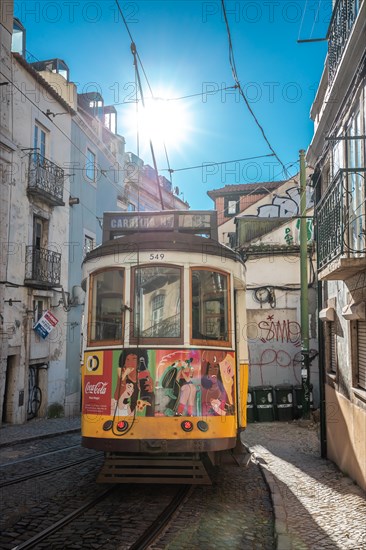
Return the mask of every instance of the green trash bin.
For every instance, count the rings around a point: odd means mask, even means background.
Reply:
[[[301,418],[303,414],[303,389],[302,385],[298,385],[294,386],[294,418],[297,419]],[[313,386],[314,385],[310,384],[310,410],[313,410],[313,393],[312,395]]]
[[[280,421],[289,421],[293,420],[293,385],[279,385],[275,387],[275,399],[276,419]]]
[[[255,418],[254,411],[254,399],[253,390],[250,386],[248,389],[247,404],[247,409],[246,407],[247,415],[247,423],[251,423],[254,422]]]
[[[254,389],[255,415],[257,420],[260,422],[269,422],[274,421],[273,391],[273,386],[255,386]]]

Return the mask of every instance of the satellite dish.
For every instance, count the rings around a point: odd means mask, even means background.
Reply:
[[[174,189],[174,193],[177,195],[179,195],[180,191],[178,186],[175,186]]]

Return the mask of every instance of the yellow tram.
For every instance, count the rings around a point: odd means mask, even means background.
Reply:
[[[167,481],[180,482],[188,478],[189,482],[208,482],[203,464],[208,456],[213,463],[217,452],[235,447],[240,430],[246,426],[246,407],[248,380],[248,358],[246,341],[242,334],[246,320],[245,291],[245,266],[236,253],[218,242],[216,213],[211,211],[165,211],[161,212],[131,212],[105,213],[103,221],[103,243],[88,254],[83,262],[83,284],[87,294],[84,333],[85,346],[82,373],[82,442],[85,447],[106,451],[106,461],[99,480],[106,482]]]

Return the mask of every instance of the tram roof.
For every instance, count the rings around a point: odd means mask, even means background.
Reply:
[[[134,253],[132,252],[145,251],[170,250],[176,252],[199,253],[217,256],[243,263],[243,261],[239,254],[230,248],[213,239],[193,234],[187,233],[154,231],[142,232],[137,232],[107,241],[94,249],[86,255],[83,264],[89,260],[104,256],[113,255],[125,252]]]

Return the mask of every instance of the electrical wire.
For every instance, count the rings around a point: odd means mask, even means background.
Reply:
[[[274,156],[272,152],[271,154],[267,154],[250,157],[239,159],[234,160],[226,161],[211,163],[203,163],[200,165],[176,169],[163,169],[163,171],[176,172],[189,170],[212,166],[227,164],[231,163],[257,159],[263,158],[270,157]]]
[[[223,87],[210,91],[196,93],[183,96],[168,98],[162,98],[154,96],[152,99],[157,100],[162,100],[168,102],[176,101],[198,97],[202,97],[216,94],[217,92],[221,92],[226,90],[235,89],[237,88],[237,84],[236,85]],[[132,101],[126,101],[111,103],[115,106],[126,104],[136,103],[141,100],[137,99]]]
[[[310,33],[310,38],[312,38],[315,25],[315,23],[316,23],[320,8],[321,0],[318,0],[317,10],[316,11],[313,22],[312,27]],[[306,10],[306,5],[305,8]]]
[[[227,17],[226,11],[225,4],[224,0],[221,0],[223,14],[227,32],[229,45],[229,60],[232,71],[233,77],[240,93],[244,100],[247,108],[255,122],[268,146],[271,151],[282,167],[285,175],[288,179],[289,175],[287,169],[285,165],[279,157],[275,151],[266,135],[263,126],[259,122],[259,121],[250,105],[250,104],[240,84],[236,68],[234,53],[230,29]]]
[[[298,35],[298,41],[300,40],[300,36],[304,20],[305,15],[307,8],[308,0],[305,1],[305,6],[304,6],[301,19],[300,24]]]
[[[152,98],[155,99],[152,89],[145,70],[138,52],[130,30],[119,3],[119,0],[115,0],[118,10],[120,14],[125,27],[128,33],[129,37],[131,41],[131,52],[133,56],[134,60],[135,74],[137,78],[138,87],[140,92],[141,101],[144,108],[145,106],[143,91],[141,80],[139,72],[138,65],[140,65]],[[158,171],[153,143],[150,137],[149,142],[150,150],[156,176],[157,187],[162,210],[165,210],[163,197],[161,189]],[[167,161],[169,168],[169,162],[168,155],[166,147],[164,142],[164,148]]]
[[[72,140],[53,120],[49,118],[50,121],[71,144],[88,160],[87,156]],[[33,106],[37,108],[39,112],[40,112],[46,116],[46,115],[39,106],[26,95],[12,80],[10,83],[16,90],[20,92],[22,96],[26,98]],[[120,190],[118,186],[111,180],[104,175],[106,174],[101,174],[105,176],[107,180],[118,192]],[[88,208],[85,204],[80,203],[85,208],[96,217],[94,212]],[[64,185],[65,190],[70,194],[72,192]],[[5,76],[1,70],[0,73],[3,76]],[[85,170],[85,168],[80,168],[81,170]],[[68,167],[73,170],[73,167]],[[108,171],[103,171],[106,172]],[[102,173],[102,169],[101,172]]]
[[[270,191],[265,188],[261,183],[262,182],[258,182],[258,186],[252,191],[245,196],[252,196],[250,195],[257,193],[255,192],[261,189],[266,189],[267,193],[270,195],[274,193],[274,190]],[[284,180],[279,182],[280,183],[286,183],[286,181],[290,181],[293,180],[296,184],[300,183],[294,177],[290,177],[288,180]],[[290,168],[299,162],[298,160],[289,165],[289,169]],[[274,177],[273,181],[275,182],[277,177],[283,173],[283,171],[280,171],[282,172],[278,174]],[[225,215],[225,208],[224,208],[220,211],[217,212]],[[234,202],[237,204],[240,204],[240,198]],[[238,213],[238,215],[243,213],[246,211],[243,211]],[[270,155],[268,156],[272,156],[274,155]]]
[[[165,210],[161,187],[160,184],[157,166],[155,154],[153,144],[150,137],[149,143],[156,177],[156,181],[161,205],[163,211]],[[131,51],[134,59],[134,63],[136,74],[137,79],[140,91],[141,98],[143,106],[145,107],[143,92],[141,81],[138,68],[137,57],[137,52],[135,44],[132,41],[131,46]]]

